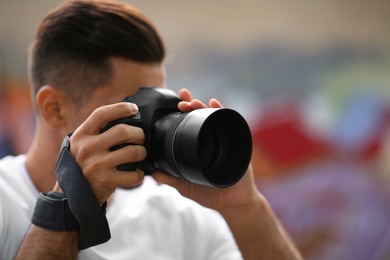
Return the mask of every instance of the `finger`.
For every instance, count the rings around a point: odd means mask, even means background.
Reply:
[[[143,131],[141,128],[124,124],[118,124],[105,131],[104,133],[100,134],[96,145],[100,145],[107,149],[117,145],[126,143],[142,145],[144,142],[145,136]]]
[[[180,90],[179,94],[180,100],[186,101],[189,102],[193,99],[191,94],[189,90],[184,88]]]
[[[143,181],[144,177],[144,172],[139,169],[135,169],[137,170],[131,172],[117,171],[113,174],[115,177],[113,181],[114,186],[117,187],[130,187],[137,186]]]
[[[100,178],[95,176],[100,175],[105,175],[105,172],[115,170],[117,166],[126,163],[131,163],[143,160],[146,156],[146,151],[145,147],[137,145],[129,145],[114,151],[102,151],[94,156],[86,156],[87,159],[84,160],[79,164],[82,169],[85,176],[88,176],[92,179],[96,178],[98,179]]]
[[[157,171],[153,173],[152,176],[156,182],[163,184],[166,184],[173,187],[177,187],[180,182],[181,178],[172,176],[159,171]]]
[[[178,108],[179,110],[183,112],[188,112],[192,111],[191,103],[186,101],[181,101],[180,103],[179,101]]]
[[[137,186],[142,182],[144,178],[144,174],[142,170],[137,169],[131,172],[124,172],[112,169],[111,171],[105,171],[104,175],[100,175],[99,178],[89,178],[86,176],[98,200],[101,204],[108,200],[109,196],[119,187],[132,187]]]
[[[191,106],[193,109],[194,110],[196,109],[207,108],[207,107],[204,103],[197,99],[193,99],[191,102]]]
[[[189,102],[183,101],[178,104],[178,108],[183,112],[189,112],[196,109],[206,108],[207,106],[199,100],[197,99],[193,99],[193,100]]]
[[[117,150],[108,152],[107,155],[100,159],[101,163],[105,163],[109,168],[115,168],[119,165],[121,165],[127,163],[132,163],[141,161],[145,159],[147,154],[146,148],[144,146],[138,145],[127,145]]]
[[[212,108],[222,108],[223,106],[217,99],[213,98],[211,99],[210,99],[209,103],[209,107]]]
[[[111,121],[117,119],[126,117],[133,116],[138,112],[138,108],[135,104],[126,102],[120,102],[122,103],[117,103],[100,107],[93,111],[91,115],[87,119],[81,126],[77,131],[83,132],[89,134],[94,134],[98,133],[100,129],[101,129]]]
[[[152,174],[152,178],[156,181],[161,184],[165,184],[174,188],[182,195],[186,197],[188,197],[192,191],[191,187],[191,183],[183,178],[171,176],[162,172],[157,171]]]

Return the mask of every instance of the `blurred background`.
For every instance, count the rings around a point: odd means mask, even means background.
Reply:
[[[127,1],[137,7],[153,20],[165,39],[168,51],[167,67],[168,87],[177,91],[183,87],[189,88],[195,97],[206,102],[214,96],[226,106],[238,110],[248,121],[252,130],[254,145],[253,162],[258,188],[265,195],[306,259],[390,259],[390,32],[390,0],[264,0],[184,1],[174,0],[156,1]],[[0,156],[25,152],[33,136],[34,122],[27,77],[27,50],[37,26],[46,13],[63,1],[56,0],[24,1],[20,0],[0,0]]]

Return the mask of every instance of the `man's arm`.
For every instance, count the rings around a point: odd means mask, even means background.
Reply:
[[[266,259],[302,259],[298,251],[278,220],[274,215],[273,211],[263,197],[259,193],[259,200],[251,206],[240,208],[234,208],[220,211],[220,212],[227,222],[239,247],[244,259]]]
[[[38,259],[42,260],[49,259],[58,259],[56,260],[65,259],[76,259],[78,253],[79,239],[79,232],[67,232],[55,231],[38,227],[34,225],[32,225],[23,242],[15,259],[17,260],[32,259]]]

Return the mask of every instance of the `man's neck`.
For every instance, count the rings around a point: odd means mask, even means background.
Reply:
[[[47,192],[52,190],[56,182],[55,171],[55,165],[56,161],[59,151],[60,145],[53,145],[54,138],[50,136],[43,137],[36,134],[34,138],[33,142],[29,150],[26,155],[26,167],[29,174],[32,180],[38,191],[43,192]]]

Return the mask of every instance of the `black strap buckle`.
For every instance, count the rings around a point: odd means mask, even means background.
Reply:
[[[62,231],[75,231],[79,230],[79,226],[78,222],[73,215],[69,208],[68,204],[68,200],[65,195],[54,191],[47,193],[40,193],[34,211],[32,219],[32,223],[37,226],[53,230]]]

